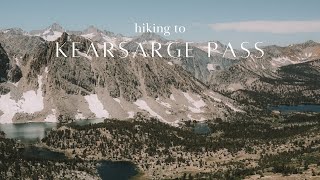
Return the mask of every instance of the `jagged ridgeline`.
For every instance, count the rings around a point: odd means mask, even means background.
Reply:
[[[275,45],[264,47],[265,55],[262,59],[257,59],[252,57],[243,60],[224,71],[221,71],[212,75],[209,83],[211,88],[216,90],[233,99],[246,104],[254,104],[265,109],[269,105],[273,106],[281,104],[295,105],[304,104],[319,104],[320,102],[318,97],[320,93],[319,89],[320,85],[318,79],[320,72],[320,44],[313,41],[308,41],[301,44],[295,44],[284,47],[277,46]]]
[[[260,59],[253,56],[242,58],[243,52],[235,50],[237,57],[227,54],[223,56],[226,46],[216,40],[218,47],[208,58],[207,49],[207,42],[201,43],[194,43],[192,47],[193,57],[185,57],[186,45],[183,40],[177,40],[172,49],[181,49],[181,57],[173,58],[169,56],[157,57],[144,57],[139,54],[120,59],[121,51],[115,47],[111,52],[116,56],[96,57],[92,50],[88,55],[87,51],[93,41],[98,52],[103,55],[103,43],[108,42],[114,44],[124,43],[124,47],[130,53],[135,53],[138,42],[145,47],[146,53],[150,53],[150,44],[155,41],[164,45],[160,52],[165,51],[170,41],[156,34],[147,33],[134,37],[130,37],[95,28],[91,26],[83,31],[67,31],[56,23],[46,29],[28,32],[18,29],[8,29],[0,31],[0,70],[0,102],[0,123],[7,123],[29,121],[52,121],[74,119],[99,118],[114,118],[121,119],[132,118],[138,111],[166,122],[175,124],[182,120],[200,120],[218,118],[226,119],[235,113],[246,113],[260,111],[270,105],[287,104],[319,103],[319,82],[315,80],[319,75],[320,44],[312,41],[283,47],[274,45],[263,47],[265,55]],[[68,55],[72,54],[72,42],[77,42],[76,58],[70,57],[56,56],[56,43],[64,44],[61,49]],[[251,54],[259,54],[253,49]]]
[[[5,123],[29,121],[43,121],[54,122],[60,120],[95,118],[112,118],[123,119],[133,117],[138,111],[169,123],[176,123],[184,119],[201,120],[218,117],[225,118],[231,113],[244,112],[235,101],[209,89],[206,83],[212,72],[212,68],[216,67],[218,71],[225,69],[237,61],[230,59],[223,61],[223,59],[208,58],[200,48],[195,48],[195,57],[174,59],[167,57],[146,58],[141,56],[123,58],[103,57],[96,57],[92,54],[86,52],[92,42],[98,47],[97,51],[103,51],[99,46],[104,41],[116,43],[122,41],[127,41],[127,47],[135,41],[149,42],[153,37],[160,38],[153,34],[143,35],[134,38],[126,37],[91,27],[81,32],[63,30],[59,25],[55,24],[42,31],[34,31],[27,33],[19,29],[10,29],[0,32],[1,54],[1,71],[0,122]],[[76,52],[79,57],[70,57],[56,56],[56,42],[63,44],[62,51],[72,55],[72,42],[78,42]],[[120,53],[116,48],[113,53]]]

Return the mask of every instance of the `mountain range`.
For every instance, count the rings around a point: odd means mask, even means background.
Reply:
[[[55,23],[47,28],[28,32],[18,29],[10,29],[0,30],[0,123],[10,123],[31,121],[62,122],[79,119],[108,118],[123,119],[132,118],[138,113],[155,117],[162,121],[175,125],[184,120],[201,120],[218,118],[225,119],[237,113],[249,113],[253,109],[261,108],[267,104],[296,103],[318,103],[319,85],[316,79],[320,72],[319,67],[320,44],[312,41],[300,44],[291,45],[287,47],[271,46],[263,47],[266,53],[263,58],[257,59],[252,56],[248,58],[236,58],[229,56],[223,57],[218,55],[225,46],[217,41],[220,47],[213,56],[208,57],[204,49],[205,43],[195,43],[193,49],[194,57],[169,58],[129,57],[122,59],[109,57],[103,58],[87,55],[85,50],[89,47],[91,42],[100,45],[105,41],[115,43],[126,41],[125,48],[135,50],[136,42],[145,43],[156,41],[165,44],[168,40],[156,34],[150,33],[145,33],[135,37],[129,37],[96,28],[91,26],[82,31],[69,31]],[[72,41],[80,42],[79,51],[80,58],[62,57],[55,57],[56,43],[65,44],[62,49],[70,54],[72,50]],[[185,49],[182,41],[175,46]],[[295,98],[297,94],[301,95],[300,99]],[[116,48],[115,53],[119,53]]]

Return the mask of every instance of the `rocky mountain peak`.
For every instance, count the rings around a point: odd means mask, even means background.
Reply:
[[[92,25],[90,26],[83,31],[84,34],[88,34],[91,33],[96,34],[104,32],[102,31],[96,27]]]
[[[159,35],[155,33],[144,33],[139,36],[133,39],[135,40],[132,41],[138,42],[155,41],[160,43],[164,43],[168,42],[168,40]]]
[[[54,23],[47,28],[47,29],[52,31],[63,32],[65,31],[63,27],[57,23]]]
[[[10,29],[5,29],[0,31],[6,34],[19,35],[23,35],[27,33],[20,28],[8,28]]]

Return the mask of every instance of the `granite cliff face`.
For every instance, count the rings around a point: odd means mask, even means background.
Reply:
[[[229,67],[227,70],[219,72],[211,76],[211,80],[209,82],[211,89],[218,91],[231,98],[244,103],[254,103],[264,107],[269,105],[288,104],[299,104],[308,103],[315,104],[320,103],[317,97],[320,95],[319,88],[319,82],[317,78],[320,74],[319,64],[320,54],[320,44],[312,41],[308,41],[304,43],[291,45],[286,47],[272,46],[264,47],[265,55],[262,59],[257,59],[252,56],[246,59],[241,60],[240,62]]]
[[[0,83],[3,82],[4,82],[8,79],[9,63],[9,59],[6,53],[2,47],[0,43]]]
[[[8,31],[0,33],[0,41],[4,46],[2,54],[9,54],[1,67],[6,69],[3,80],[0,85],[2,92],[0,99],[0,123],[35,121],[46,121],[51,122],[90,118],[114,118],[121,119],[130,118],[139,112],[151,116],[156,117],[162,121],[175,124],[184,119],[202,120],[217,117],[225,118],[231,113],[243,112],[235,101],[209,89],[204,83],[200,81],[178,64],[173,64],[169,58],[145,58],[139,55],[135,57],[130,56],[124,59],[108,57],[95,57],[92,51],[87,56],[86,52],[92,41],[99,47],[100,41],[95,41],[80,34],[70,34],[63,32],[60,37],[51,42],[40,36],[20,31],[6,30]],[[65,43],[62,49],[68,55],[72,54],[72,42],[79,42],[77,54],[80,57],[56,57],[56,42]],[[117,49],[112,52],[116,54],[120,53]],[[102,54],[102,49],[97,48],[98,52]]]
[[[149,116],[156,117],[162,121],[174,124],[186,119],[201,120],[216,118],[226,119],[232,114],[249,112],[252,106],[264,107],[270,104],[281,104],[318,103],[319,85],[315,79],[319,74],[320,44],[312,41],[287,47],[271,46],[264,47],[265,55],[261,60],[251,56],[247,59],[224,57],[221,54],[225,46],[218,42],[219,47],[209,58],[204,49],[206,43],[195,43],[192,47],[194,57],[185,57],[185,43],[177,40],[172,49],[180,49],[182,56],[178,58],[173,58],[165,55],[161,57],[144,57],[140,54],[132,56],[137,47],[137,43],[141,43],[146,49],[146,53],[150,53],[150,42],[157,41],[164,44],[160,53],[165,50],[169,41],[157,35],[150,33],[135,37],[127,37],[90,27],[83,31],[66,31],[60,26],[55,24],[43,30],[25,32],[20,29],[8,29],[0,32],[0,70],[0,123],[6,123],[32,121],[47,121],[51,122],[90,118],[111,118],[122,119],[131,118],[139,112]],[[122,54],[118,47],[112,50],[113,56],[102,57],[103,51],[103,42],[110,42],[116,44],[120,42],[125,42],[124,46],[129,52],[129,56],[125,58],[117,58]],[[56,42],[63,45],[62,49],[69,57],[56,56]],[[79,57],[70,57],[72,53],[72,42],[78,42],[76,54]],[[87,52],[92,42],[101,56],[96,57],[93,51]]]
[[[238,63],[238,58],[231,58],[229,53],[226,53],[226,57],[223,57],[223,53],[225,46],[219,42],[217,42],[218,47],[217,50],[213,50],[210,57],[208,57],[208,43],[190,43],[188,48],[192,50],[192,57],[186,57],[186,46],[185,42],[181,40],[177,41],[171,41],[164,38],[156,34],[152,33],[145,33],[140,36],[131,39],[124,47],[131,52],[135,52],[138,47],[138,42],[144,45],[147,52],[151,50],[151,43],[156,42],[161,43],[161,48],[159,51],[162,56],[166,58],[172,63],[181,66],[182,68],[190,73],[199,80],[204,83],[208,83],[212,74],[222,71],[226,69],[232,65]],[[169,42],[174,42],[170,47],[171,51],[169,52],[177,58],[170,57],[167,52]],[[180,52],[180,57],[176,57],[178,54],[178,49]]]

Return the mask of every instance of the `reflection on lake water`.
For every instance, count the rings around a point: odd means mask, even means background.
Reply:
[[[20,140],[23,142],[31,142],[31,143],[41,139],[45,137],[46,133],[48,133],[52,128],[56,128],[56,123],[38,122],[33,122],[32,123],[28,123],[8,124],[0,124],[0,130],[4,132],[5,132],[7,138],[15,139]]]
[[[29,123],[5,124],[0,124],[0,130],[5,132],[7,138],[15,139],[19,140],[24,143],[30,143],[30,146],[26,146],[25,148],[21,149],[24,157],[28,159],[28,158],[35,159],[57,160],[66,159],[66,157],[63,153],[51,151],[47,149],[39,147],[36,147],[32,144],[45,137],[48,132],[54,128],[57,128],[57,123],[39,122],[31,122]],[[100,161],[97,168],[99,175],[103,180],[115,179],[120,180],[125,180],[129,179],[138,174],[136,167],[133,163],[129,162],[122,162],[104,161]],[[82,126],[82,125],[93,124],[104,122],[104,119],[96,119],[92,120],[80,120],[72,123]]]
[[[0,124],[0,131],[6,132],[5,133],[7,138],[16,139],[26,143],[32,143],[37,141],[45,137],[48,132],[52,129],[57,127],[57,123],[41,122],[29,122],[27,123],[6,124]],[[104,122],[104,119],[95,119],[91,120],[79,120],[72,123],[82,126],[82,125],[93,124]]]

